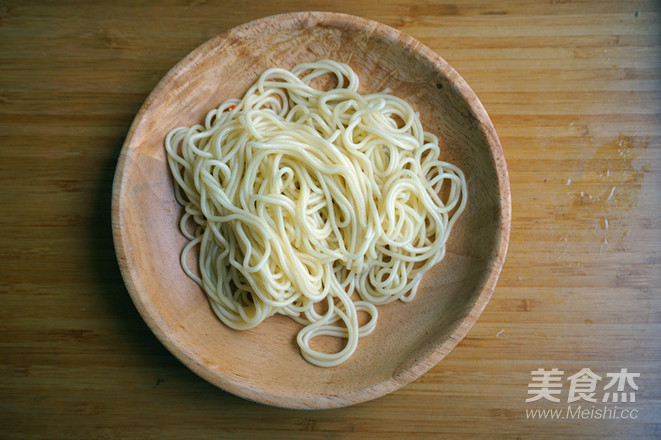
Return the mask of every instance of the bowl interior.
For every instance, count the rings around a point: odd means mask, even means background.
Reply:
[[[167,348],[196,373],[220,387],[241,396],[272,405],[301,408],[322,408],[343,406],[379,397],[417,378],[449,352],[473,325],[491,295],[504,258],[508,239],[510,202],[506,168],[499,143],[485,110],[465,83],[447,63],[416,40],[381,24],[340,14],[307,12],[268,17],[231,30],[202,45],[171,70],[150,95],[133,124],[121,154],[113,195],[113,227],[118,258],[129,292],[146,322]],[[182,272],[178,257],[186,241],[177,228],[182,208],[176,203],[163,145],[166,134],[174,127],[199,123],[209,110],[228,98],[239,98],[265,69],[276,66],[285,68],[325,58],[348,63],[360,77],[362,94],[389,88],[419,111],[425,129],[438,135],[443,159],[457,165],[466,173],[470,202],[450,235],[445,259],[426,275],[415,299],[409,303],[398,302],[380,307],[377,328],[370,336],[361,339],[353,357],[337,368],[319,368],[302,359],[294,338],[301,326],[284,317],[272,317],[253,330],[237,331],[224,326],[213,313],[202,290]]]

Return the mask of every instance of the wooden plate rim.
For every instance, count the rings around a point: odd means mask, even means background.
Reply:
[[[112,192],[112,230],[115,249],[121,273],[128,291],[138,311],[154,334],[169,351],[196,374],[222,389],[247,399],[274,406],[303,409],[318,409],[348,406],[373,399],[394,391],[418,378],[445,357],[465,336],[477,320],[489,301],[504,263],[508,245],[511,225],[511,198],[508,172],[502,148],[494,127],[484,107],[467,83],[443,58],[414,38],[389,26],[360,17],[332,12],[307,11],[287,13],[261,18],[231,29],[207,41],[195,49],[174,66],[161,80],[147,98],[134,119],[121,150],[114,178]],[[286,24],[305,22],[310,26],[351,26],[369,30],[373,34],[392,40],[411,51],[416,52],[429,61],[445,76],[451,81],[464,100],[469,103],[470,108],[489,144],[496,169],[500,198],[500,234],[486,281],[469,312],[453,331],[451,335],[428,356],[422,359],[412,359],[401,365],[389,379],[367,388],[359,388],[341,396],[325,397],[309,397],[274,395],[266,394],[255,389],[237,385],[226,377],[212,373],[184,347],[178,345],[162,330],[161,324],[144,302],[135,280],[140,277],[140,273],[130,264],[129,247],[124,229],[125,178],[130,157],[137,147],[134,142],[144,115],[148,112],[156,98],[192,63],[197,63],[211,53],[211,49],[244,34],[257,35],[260,30],[273,25],[274,21]]]

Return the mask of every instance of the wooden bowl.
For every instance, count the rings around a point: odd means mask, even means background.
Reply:
[[[354,16],[322,12],[301,12],[268,17],[234,28],[206,42],[177,64],[158,84],[139,111],[121,151],[113,188],[113,232],[118,261],[128,290],[141,315],[161,342],[190,369],[216,386],[248,399],[275,406],[309,409],[347,406],[382,396],[418,378],[450,352],[475,323],[492,294],[505,257],[510,227],[510,193],[506,165],[497,135],[484,108],[464,80],[438,55],[411,37],[385,25]],[[182,272],[178,258],[186,240],[177,228],[182,208],[174,201],[172,180],[165,159],[164,138],[172,128],[200,122],[208,111],[226,99],[240,97],[265,69],[277,66],[285,68],[326,58],[348,63],[360,76],[362,93],[379,91],[389,86],[393,94],[407,100],[420,114],[424,127],[438,136],[443,159],[459,166],[467,177],[469,202],[451,234],[445,259],[426,275],[415,299],[409,303],[396,302],[379,308],[379,320],[375,332],[361,340],[352,358],[336,368],[323,368],[310,365],[300,355],[294,338],[301,326],[282,316],[271,317],[254,329],[240,332],[227,327],[214,315],[202,290]]]

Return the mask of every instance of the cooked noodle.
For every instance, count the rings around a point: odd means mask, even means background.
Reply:
[[[165,142],[169,165],[175,180],[176,200],[185,208],[180,224],[183,234],[190,240],[180,256],[184,271],[203,288],[216,315],[227,325],[235,329],[250,329],[276,313],[286,315],[304,325],[296,338],[304,359],[318,366],[336,366],[348,359],[356,349],[359,338],[372,332],[377,322],[377,305],[413,299],[423,275],[444,257],[448,234],[467,201],[466,182],[460,169],[439,159],[438,138],[423,130],[418,114],[403,100],[384,92],[365,95],[358,94],[359,79],[350,66],[328,60],[298,65],[289,71],[277,68],[266,70],[242,99],[230,99],[208,113],[203,125],[176,128],[168,134]],[[340,352],[328,353],[311,348],[310,340],[323,334],[347,340]],[[337,84],[327,92],[314,88],[309,83],[330,73]],[[188,266],[186,254],[199,245],[199,275]],[[359,311],[369,314],[368,323],[359,324]]]

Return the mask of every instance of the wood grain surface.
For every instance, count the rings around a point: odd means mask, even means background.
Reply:
[[[400,438],[570,438],[581,439],[661,437],[661,6],[658,2],[590,1],[524,1],[408,2],[392,0],[229,2],[167,0],[162,2],[4,1],[0,5],[0,202],[3,209],[0,226],[0,437],[9,439],[244,438],[294,439],[321,438],[393,439]],[[507,158],[512,192],[512,230],[506,263],[491,301],[470,333],[444,360],[412,384],[383,398],[348,408],[306,412],[273,408],[245,401],[217,389],[185,368],[153,336],[132,304],[117,267],[110,225],[111,185],[119,151],[137,110],[162,76],[188,52],[219,33],[255,18],[294,10],[334,10],[379,21],[416,37],[447,60],[470,84],[491,116]],[[557,404],[545,399],[527,403],[534,370],[562,370]],[[635,372],[635,402],[602,402],[611,373]],[[586,367],[602,378],[595,386],[595,404],[583,399],[570,403],[570,377]],[[576,410],[579,405],[588,415],[546,420],[528,414],[536,409]],[[619,417],[596,418],[594,411],[608,407]]]

